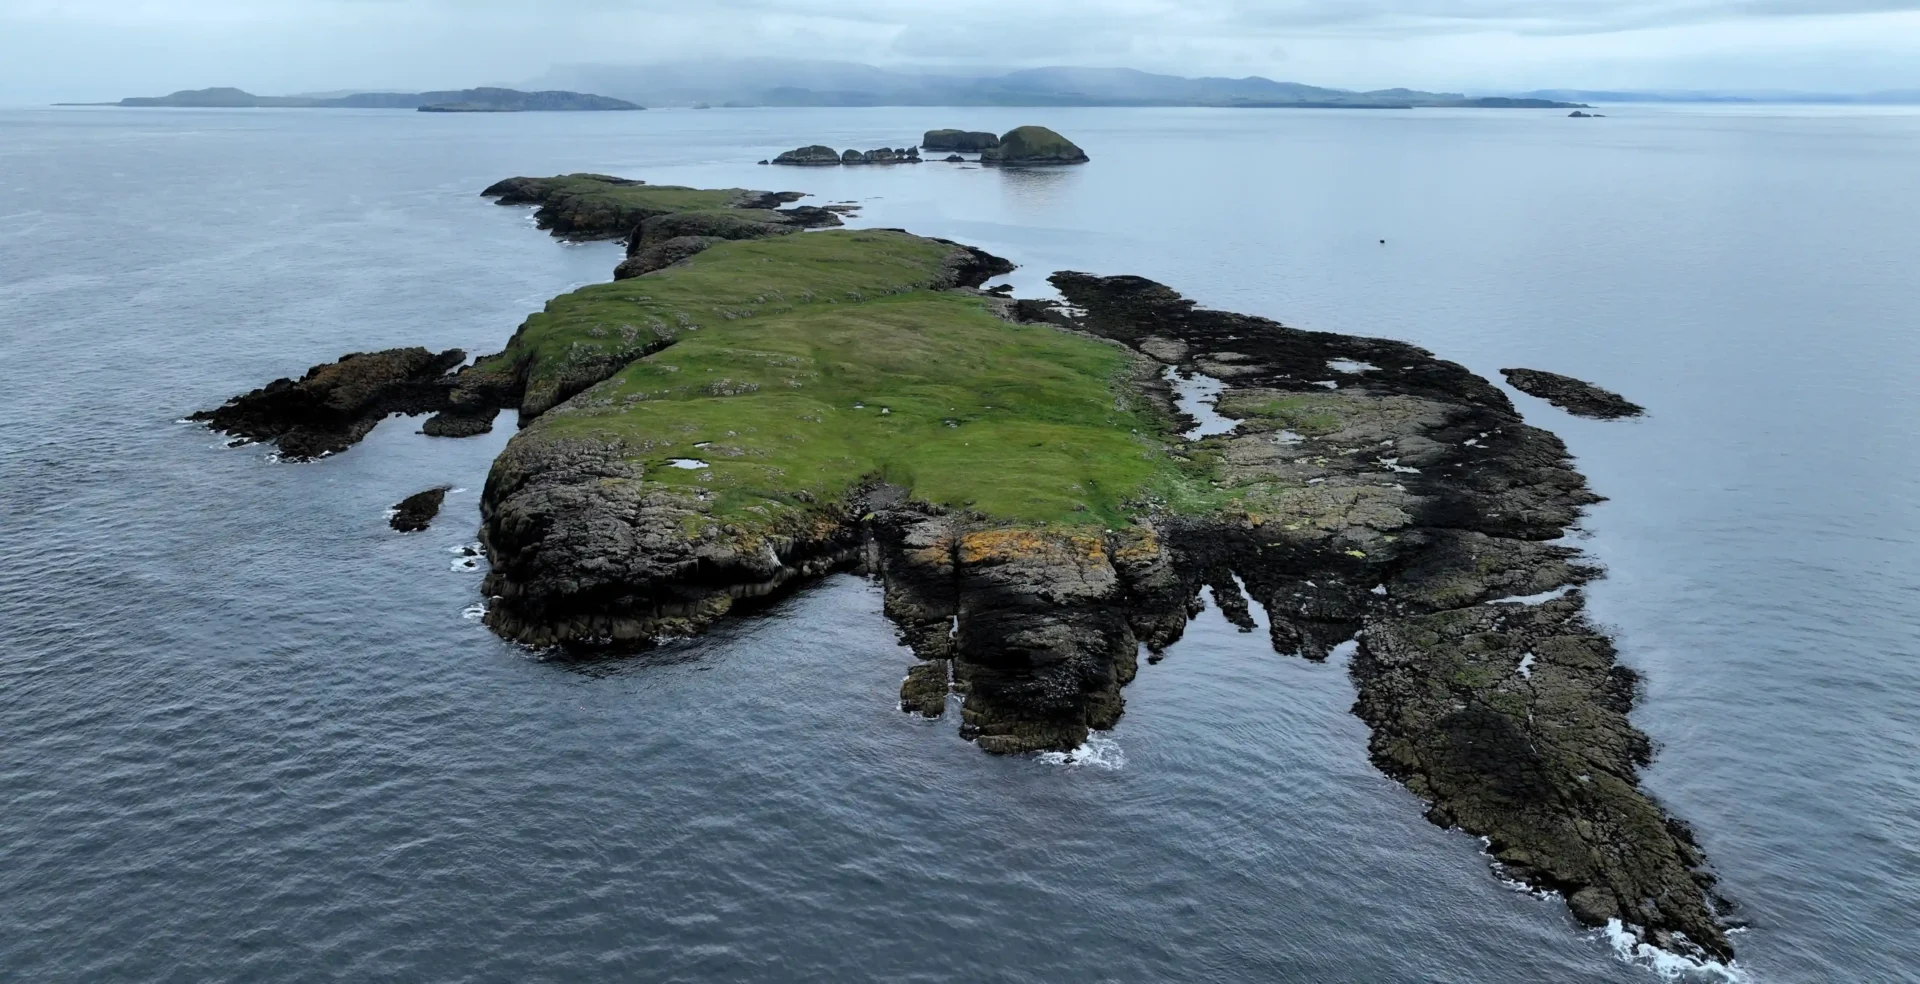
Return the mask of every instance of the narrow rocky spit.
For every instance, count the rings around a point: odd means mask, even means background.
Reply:
[[[1511,386],[1526,394],[1544,399],[1561,409],[1578,416],[1609,420],[1644,415],[1644,408],[1613,392],[1575,378],[1541,370],[1518,368],[1500,370]]]
[[[1667,815],[1637,785],[1652,745],[1628,720],[1637,679],[1586,616],[1580,586],[1600,574],[1561,539],[1595,497],[1556,436],[1525,423],[1501,390],[1459,365],[1403,342],[1296,330],[1266,319],[1203,309],[1167,287],[1141,278],[1061,272],[1050,279],[1067,303],[1002,299],[977,288],[1012,265],[968,247],[891,232],[745,235],[684,251],[626,204],[582,206],[581,175],[567,178],[568,207],[617,225],[583,226],[657,255],[616,290],[594,288],[529,320],[504,351],[450,375],[459,353],[383,352],[378,374],[357,355],[242,397],[202,419],[241,435],[339,451],[388,412],[437,412],[428,433],[479,433],[500,409],[517,408],[522,428],[496,461],[481,502],[489,625],[503,637],[556,652],[645,646],[658,637],[689,635],[835,571],[863,571],[884,585],[884,608],[917,658],[898,696],[902,711],[941,718],[958,694],[961,734],[991,753],[1071,750],[1121,720],[1140,656],[1158,662],[1211,592],[1229,618],[1251,629],[1250,604],[1264,607],[1275,653],[1318,661],[1349,640],[1358,644],[1349,664],[1374,763],[1425,801],[1432,822],[1480,836],[1504,877],[1563,895],[1585,925],[1619,921],[1674,953],[1727,960],[1732,954],[1704,857],[1685,824]],[[723,485],[727,468],[776,455],[748,430],[701,439],[712,418],[741,429],[754,411],[828,384],[781,343],[865,318],[897,331],[977,332],[1050,342],[1110,378],[1111,418],[1147,465],[1118,515],[1093,497],[1063,518],[1018,516],[923,494],[913,480],[875,466],[846,484]],[[726,332],[749,332],[761,378],[701,375],[698,393],[641,383],[679,379],[678,364],[725,347]],[[1229,431],[1192,440],[1168,374],[1218,381],[1217,412],[1235,423]],[[634,305],[684,297],[688,288],[745,291],[675,325]],[[743,282],[731,270],[777,270],[788,276],[867,275],[870,285]],[[608,323],[661,322],[648,337],[621,339],[595,327]],[[898,357],[877,344],[834,353],[836,360]]]

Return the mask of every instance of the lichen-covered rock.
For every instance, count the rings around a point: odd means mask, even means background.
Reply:
[[[980,160],[983,164],[1000,165],[1057,165],[1085,163],[1090,159],[1080,148],[1053,130],[1039,126],[1021,126],[1002,135],[996,145],[983,150]]]
[[[1615,393],[1574,378],[1541,370],[1509,368],[1500,371],[1510,384],[1522,392],[1547,400],[1557,407],[1579,416],[1601,419],[1616,419],[1642,415],[1645,409]]]
[[[1000,138],[991,132],[969,131],[954,129],[927,130],[921,142],[921,148],[928,151],[945,151],[977,153],[999,146]]]

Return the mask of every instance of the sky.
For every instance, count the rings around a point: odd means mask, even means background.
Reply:
[[[1185,75],[1247,75],[1349,88],[1406,87],[1484,93],[1549,88],[1854,91],[1920,88],[1920,0],[680,0],[0,0],[0,105],[114,98],[230,84],[263,94],[360,89],[429,89],[526,82],[559,63],[632,63],[726,56],[805,57],[940,71],[1069,65],[1136,68]]]

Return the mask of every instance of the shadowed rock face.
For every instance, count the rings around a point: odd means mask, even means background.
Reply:
[[[452,378],[446,372],[464,361],[465,353],[457,349],[435,354],[424,348],[413,347],[344,355],[339,361],[315,366],[298,380],[283,378],[234,399],[219,408],[193,413],[190,418],[246,441],[274,442],[288,460],[306,460],[341,451],[360,441],[382,419],[393,413],[426,413],[444,408]]]
[[[1500,370],[1508,382],[1520,391],[1549,401],[1557,407],[1579,416],[1601,419],[1615,419],[1643,415],[1644,409],[1615,393],[1571,377],[1539,370],[1511,368]]]

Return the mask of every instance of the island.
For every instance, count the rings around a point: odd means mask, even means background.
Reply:
[[[978,153],[998,146],[1000,138],[991,132],[965,131],[953,129],[926,130],[920,145],[922,149],[932,152],[946,151]]]
[[[1264,607],[1275,654],[1319,662],[1345,652],[1374,764],[1422,799],[1431,822],[1479,836],[1503,877],[1562,896],[1580,922],[1633,932],[1661,947],[1701,959],[1732,956],[1711,874],[1691,832],[1639,787],[1653,746],[1629,720],[1637,679],[1586,613],[1582,586],[1602,574],[1563,536],[1595,496],[1556,436],[1525,422],[1501,389],[1458,364],[1401,341],[1293,329],[1272,320],[1205,308],[1143,277],[1061,271],[1050,280],[1067,303],[1005,298],[978,288],[1013,264],[972,247],[898,230],[831,228],[798,236],[752,215],[740,233],[644,273],[571,291],[529,316],[499,352],[465,364],[421,348],[357,355],[239,398],[202,418],[242,439],[324,431],[357,441],[367,414],[435,411],[466,419],[511,408],[521,426],[494,462],[480,502],[486,624],[502,637],[567,658],[694,634],[841,570],[872,576],[914,661],[892,703],[931,719],[957,712],[959,734],[991,754],[1073,749],[1124,719],[1126,685],[1170,652],[1208,594],[1226,617],[1251,630],[1250,605]],[[785,197],[778,193],[662,188],[604,175],[503,180],[486,194],[566,217],[572,235],[666,243],[684,220],[705,223]],[[1223,432],[1199,426],[1175,383],[1202,375],[1218,383]]]
[[[1086,163],[1089,159],[1079,147],[1053,130],[1040,126],[1020,126],[1000,136],[997,145],[983,150],[980,158],[981,164],[1006,166],[1048,166]]]
[[[415,93],[376,92],[324,97],[292,96],[284,97],[258,96],[230,86],[195,90],[182,90],[166,96],[125,98],[116,103],[90,104],[138,108],[310,108],[395,109],[440,112],[615,111],[636,111],[646,108],[626,100],[568,91],[525,92],[501,87]]]

